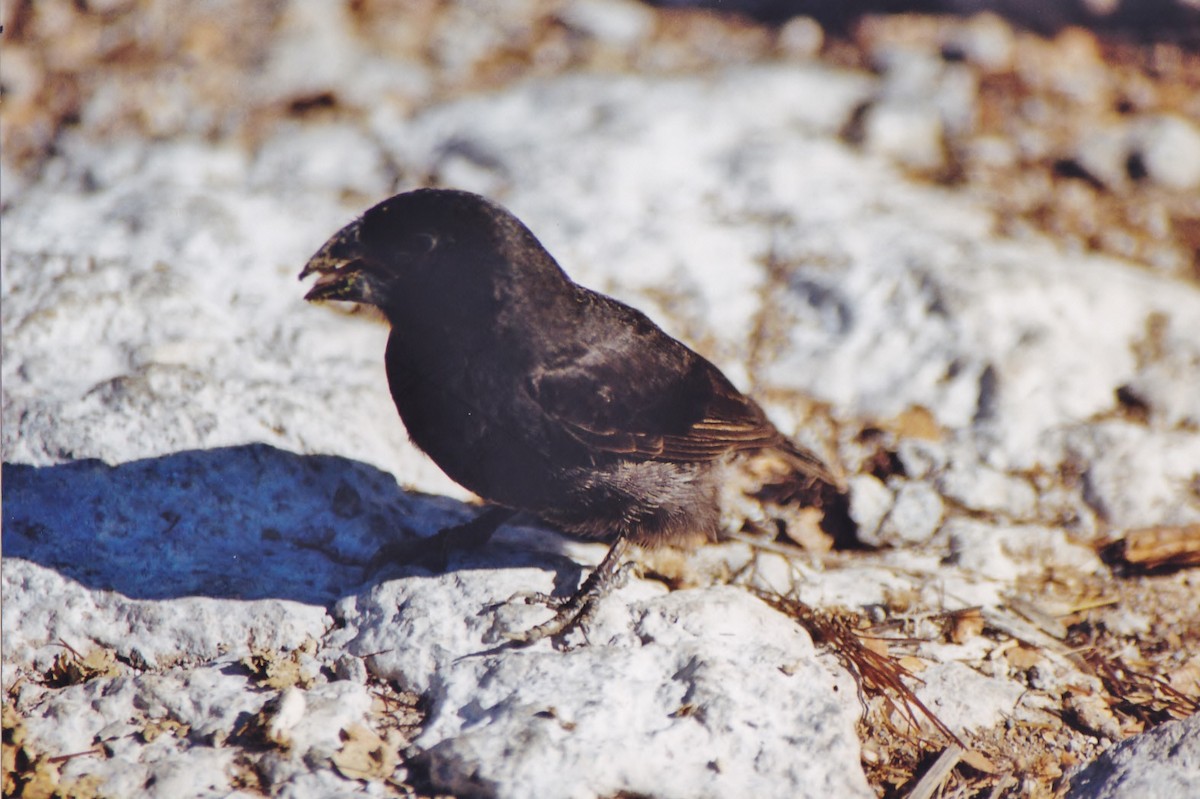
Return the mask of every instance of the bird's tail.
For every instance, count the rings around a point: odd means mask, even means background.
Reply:
[[[822,550],[844,545],[853,539],[853,523],[849,520],[846,481],[840,470],[836,471],[815,453],[781,436],[780,442],[772,447],[748,454],[742,461],[743,471],[735,486],[730,486],[724,506],[727,529],[740,530],[773,537],[777,534],[809,550]]]
[[[840,469],[836,472],[817,455],[787,438],[783,437],[777,448],[781,454],[795,470],[797,477],[807,478],[810,483],[822,483],[834,489],[839,493],[845,493],[847,489],[844,475]]]

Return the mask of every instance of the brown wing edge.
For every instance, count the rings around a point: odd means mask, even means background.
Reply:
[[[790,440],[778,430],[755,401],[740,391],[710,362],[694,354],[694,379],[707,383],[711,392],[702,416],[682,433],[638,432],[609,426],[601,427],[591,426],[545,409],[569,434],[587,446],[599,451],[664,462],[712,462],[731,452],[773,450],[781,454],[801,477],[827,484],[842,494],[846,489],[844,478],[833,472],[820,457]]]

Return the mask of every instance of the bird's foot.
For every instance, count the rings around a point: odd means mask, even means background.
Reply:
[[[432,536],[385,544],[379,549],[366,566],[367,575],[372,576],[385,566],[392,563],[424,566],[436,572],[446,571],[450,554],[456,551],[466,551],[483,547],[499,527],[516,512],[506,508],[491,507],[465,523],[441,529]]]
[[[504,633],[506,638],[518,645],[527,645],[546,638],[560,637],[578,628],[586,635],[586,631],[598,608],[599,602],[613,590],[623,586],[634,564],[621,562],[628,548],[628,542],[620,537],[611,547],[599,565],[574,593],[565,597],[554,596],[540,593],[526,594],[516,596],[527,604],[543,604],[555,610],[555,615],[550,619],[525,631]]]

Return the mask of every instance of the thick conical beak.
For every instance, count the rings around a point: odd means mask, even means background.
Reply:
[[[308,301],[339,300],[343,301],[373,303],[371,288],[362,269],[364,264],[359,234],[360,222],[355,221],[341,230],[328,240],[309,260],[299,275],[301,280],[315,273],[320,277],[304,297]]]

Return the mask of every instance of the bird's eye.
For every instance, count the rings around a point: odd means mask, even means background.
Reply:
[[[426,232],[417,233],[413,238],[413,249],[415,253],[422,254],[431,252],[438,246],[438,237],[434,234]]]
[[[439,238],[436,234],[422,231],[416,232],[404,231],[395,241],[394,248],[405,255],[411,258],[424,256],[432,252],[439,245]]]

